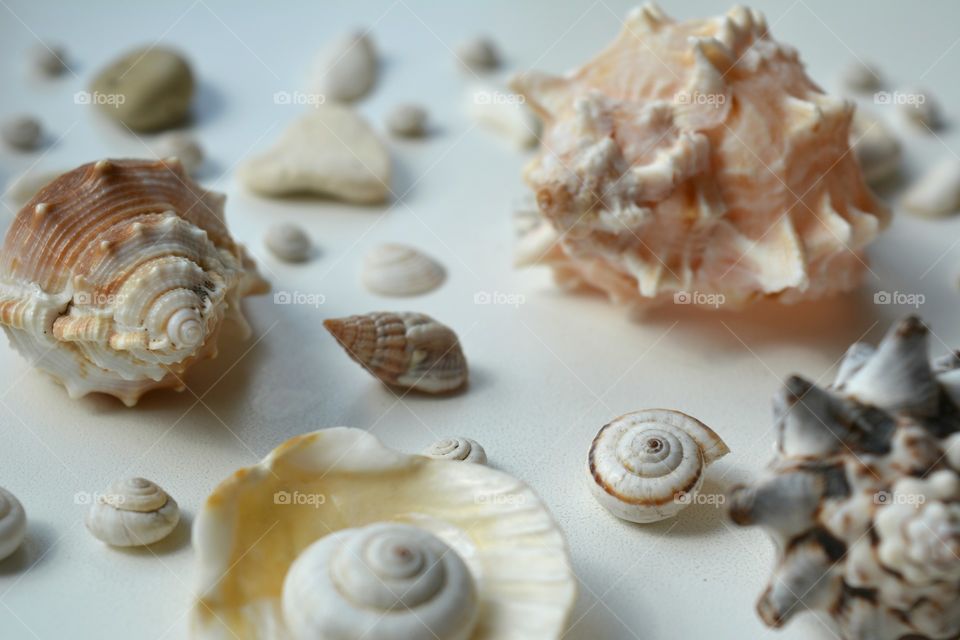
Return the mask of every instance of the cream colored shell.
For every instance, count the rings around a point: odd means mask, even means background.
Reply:
[[[156,484],[143,478],[135,477],[115,482],[101,494],[91,506],[85,521],[87,528],[95,537],[112,546],[138,546],[152,544],[168,536],[176,527],[180,518],[179,508],[175,500]]]
[[[388,296],[414,296],[432,291],[442,284],[446,275],[445,270],[441,264],[416,248],[404,244],[388,243],[376,247],[365,256],[363,265],[362,280],[365,287],[372,292]]]
[[[103,160],[78,167],[46,185],[20,211],[8,231],[0,260],[0,321],[13,347],[64,386],[73,398],[92,392],[108,393],[133,406],[144,392],[156,388],[183,388],[183,374],[196,360],[214,356],[224,320],[232,320],[244,333],[250,333],[239,307],[241,297],[268,289],[244,251],[231,237],[223,221],[224,196],[199,188],[175,161]]]
[[[381,522],[413,525],[434,535],[464,560],[477,587],[480,616],[470,640],[557,640],[562,636],[575,596],[576,586],[563,537],[543,504],[526,484],[502,472],[477,464],[455,464],[387,449],[373,436],[359,429],[331,428],[300,436],[280,445],[259,464],[236,472],[212,493],[197,517],[193,537],[198,565],[199,597],[192,614],[193,637],[199,640],[231,638],[235,640],[292,639],[283,606],[283,587],[295,563],[312,544],[338,532]]]
[[[476,626],[479,610],[476,581],[460,555],[436,536],[415,526],[386,522],[342,530],[321,538],[308,547],[294,560],[284,580],[282,596],[284,618],[295,640],[314,640],[318,638],[373,638],[379,640],[468,640]]]
[[[467,382],[468,366],[457,336],[453,330],[424,314],[404,312],[375,312],[369,314],[324,320],[324,325],[346,351],[350,357],[387,385],[431,393],[442,393],[459,389]]]
[[[363,97],[374,87],[378,74],[378,63],[376,50],[369,32],[359,32],[340,36],[327,45],[318,55],[315,65],[315,89],[324,100],[350,102]]]
[[[479,443],[472,439],[460,437],[447,437],[437,441],[423,451],[423,455],[436,459],[462,461],[480,464],[487,464],[487,456],[485,450]]]
[[[26,533],[27,520],[23,506],[15,496],[4,488],[0,487],[0,561],[10,556],[19,548],[23,541]]]
[[[699,421],[678,411],[653,409],[626,414],[605,425],[594,439],[589,452],[587,464],[588,485],[598,502],[617,517],[633,522],[647,523],[670,518],[695,501],[704,481],[706,467],[730,452],[725,443],[709,428]]]
[[[865,265],[864,250],[887,224],[888,212],[866,186],[848,141],[854,104],[824,95],[806,73],[796,50],[775,40],[762,13],[739,6],[716,18],[677,22],[652,4],[631,12],[615,42],[583,66],[559,78],[534,72],[518,75],[511,84],[546,123],[540,153],[525,169],[525,179],[536,196],[540,214],[554,231],[555,240],[531,259],[550,266],[565,288],[592,288],[605,292],[614,301],[630,305],[672,302],[676,293],[697,292],[696,299],[712,304],[719,293],[728,309],[766,296],[788,302],[851,290],[859,284]]]

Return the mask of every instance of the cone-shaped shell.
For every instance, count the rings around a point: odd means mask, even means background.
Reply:
[[[239,307],[240,297],[267,289],[241,247],[232,240],[223,221],[223,195],[203,190],[186,175],[178,161],[103,160],[78,167],[47,185],[20,210],[7,233],[0,262],[0,320],[15,349],[65,386],[73,398],[94,392],[112,394],[131,406],[150,388],[183,387],[182,374],[196,360],[214,355],[223,319],[231,318],[248,330]]]
[[[807,76],[795,50],[774,40],[761,13],[740,6],[716,18],[677,23],[651,4],[630,14],[619,37],[593,60],[562,77],[522,73],[512,83],[545,122],[542,151],[526,168],[525,178],[535,194],[540,213],[554,230],[554,240],[543,247],[544,233],[523,237],[519,250],[524,262],[543,262],[553,267],[558,280],[566,287],[587,286],[604,291],[615,301],[626,303],[664,302],[685,291],[680,302],[737,305],[765,296],[794,302],[856,287],[864,267],[863,250],[886,224],[888,212],[867,188],[848,142],[854,104],[826,96]]]
[[[370,314],[324,320],[324,325],[351,357],[387,385],[433,393],[442,393],[458,389],[465,384],[468,374],[467,363],[456,334],[453,330],[424,314],[411,313],[375,312]]]
[[[401,453],[384,447],[375,437],[358,429],[332,428],[296,437],[277,448],[258,465],[238,471],[219,486],[207,500],[196,521],[193,538],[199,566],[199,599],[193,611],[193,635],[197,640],[231,638],[237,640],[290,639],[282,605],[284,582],[292,565],[311,545],[343,530],[384,522],[414,525],[437,537],[465,561],[476,585],[480,616],[470,640],[559,640],[575,597],[575,582],[562,535],[544,505],[526,485],[507,474],[482,465],[457,463]]]
[[[796,614],[807,609],[825,612],[834,620],[842,638],[882,640],[957,638],[960,633],[960,409],[957,399],[957,357],[953,354],[933,368],[928,360],[928,329],[918,318],[910,317],[895,325],[876,348],[858,343],[849,349],[833,386],[824,389],[793,375],[774,401],[779,432],[778,455],[766,477],[752,485],[733,490],[729,513],[736,524],[762,526],[776,538],[782,551],[779,563],[757,606],[760,617],[770,626],[783,626]]]

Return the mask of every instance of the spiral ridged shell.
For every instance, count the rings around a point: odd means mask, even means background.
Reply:
[[[448,437],[437,441],[425,450],[422,454],[436,459],[463,461],[484,464],[488,461],[484,448],[476,441],[468,438],[458,437]]]
[[[476,624],[479,606],[475,581],[463,559],[447,545],[431,533],[410,525],[379,523],[360,528],[342,530],[320,539],[301,553],[291,566],[284,580],[282,603],[286,622],[296,640],[342,637],[369,637],[384,640],[467,640]]]
[[[20,546],[26,534],[26,516],[22,505],[16,497],[4,488],[0,487],[0,561],[14,553]]]
[[[589,485],[596,499],[613,514],[625,520],[642,523],[653,522],[673,516],[690,503],[702,486],[706,467],[730,451],[724,442],[708,427],[690,416],[674,410],[653,409],[627,414],[616,419],[603,427],[594,439],[589,453],[587,468]]]
[[[95,537],[113,546],[137,546],[151,544],[164,538],[174,530],[180,519],[180,512],[177,503],[160,486],[143,478],[135,477],[114,482],[103,494],[99,495],[87,514],[86,526]]]
[[[78,167],[47,185],[20,210],[8,232],[0,261],[0,321],[16,349],[65,386],[73,398],[94,392],[112,394],[131,406],[150,388],[182,387],[182,373],[196,360],[214,355],[223,319],[230,318],[247,328],[239,307],[240,297],[266,289],[242,248],[231,239],[223,220],[223,195],[203,190],[186,175],[178,161],[103,160]]]
[[[418,313],[375,312],[346,318],[325,320],[324,325],[353,359],[386,384],[431,393],[441,393],[457,389],[466,382],[468,372],[466,360],[454,331],[426,315]]]

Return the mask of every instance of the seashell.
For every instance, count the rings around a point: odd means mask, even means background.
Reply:
[[[928,130],[934,130],[940,128],[943,124],[941,107],[929,92],[918,89],[913,89],[902,93],[907,99],[901,100],[897,103],[901,111],[908,120]]]
[[[27,53],[27,59],[32,73],[37,76],[52,78],[63,74],[68,68],[66,61],[67,55],[65,51],[62,47],[41,42],[31,47]]]
[[[433,259],[415,248],[406,245],[390,243],[378,246],[365,256],[362,277],[363,284],[370,292],[388,296],[414,296],[432,291],[441,285],[446,275],[443,266]]]
[[[887,224],[889,212],[867,187],[848,143],[854,104],[824,95],[806,74],[796,50],[773,39],[762,13],[739,6],[716,18],[677,22],[651,4],[631,13],[618,39],[595,58],[563,77],[524,72],[510,83],[545,122],[540,153],[525,169],[525,178],[535,195],[540,213],[556,231],[557,241],[542,258],[565,288],[593,288],[630,307],[673,302],[676,293],[699,292],[705,303],[720,295],[730,309],[767,297],[790,303],[855,289],[865,269],[865,248]]]
[[[874,92],[882,88],[883,84],[883,77],[875,65],[863,61],[858,58],[850,62],[848,66],[844,69],[841,75],[841,81],[844,87],[851,91],[861,93],[867,93]]]
[[[378,63],[376,51],[368,32],[358,32],[346,35],[336,39],[320,53],[317,59],[315,73],[318,92],[327,99],[344,102],[350,102],[365,96],[375,85],[378,74]]]
[[[17,116],[4,121],[0,127],[0,136],[8,146],[21,151],[30,151],[36,149],[41,143],[43,136],[42,126],[38,120],[30,116]]]
[[[672,517],[694,501],[704,482],[706,467],[730,452],[727,445],[708,427],[694,418],[675,410],[651,409],[623,415],[604,426],[595,437],[590,448],[587,464],[588,481],[592,494],[602,506],[619,518],[638,523],[649,523]]]
[[[437,459],[462,461],[480,464],[487,464],[487,457],[484,448],[476,441],[468,438],[458,437],[449,437],[439,440],[423,451],[423,455]]]
[[[204,161],[204,152],[198,141],[189,132],[175,131],[162,135],[157,141],[155,150],[159,158],[167,158],[174,157],[179,159],[187,173],[193,175],[197,173]]]
[[[247,161],[240,167],[238,175],[248,188],[263,195],[276,196],[307,193],[323,195],[351,202],[368,204],[382,202],[388,197],[391,172],[390,158],[383,144],[361,117],[346,107],[333,104],[316,106],[293,123],[284,133],[272,149]]]
[[[338,319],[326,319],[323,324],[346,351],[350,357],[387,385],[436,394],[456,390],[466,383],[468,375],[467,363],[457,336],[453,330],[424,314],[408,312],[375,312]]]
[[[282,598],[284,618],[294,638],[304,640],[339,637],[359,638],[366,637],[396,640],[469,640],[477,622],[479,612],[476,581],[464,560],[449,546],[432,533],[408,524],[376,523],[360,528],[344,529],[319,539],[300,554],[291,565],[284,579]]]
[[[55,171],[29,169],[23,173],[11,179],[6,186],[5,193],[10,202],[18,209],[24,205],[30,200],[44,187],[66,172],[61,170]]]
[[[144,392],[156,388],[183,388],[182,375],[195,361],[215,355],[222,322],[228,318],[250,333],[239,307],[240,297],[268,288],[241,247],[232,240],[223,221],[224,196],[201,189],[184,172],[179,163],[132,160],[100,160],[64,174],[42,189],[20,210],[9,229],[0,258],[0,321],[15,349],[66,387],[72,398],[92,392],[108,393],[133,406]]]
[[[259,464],[233,473],[208,497],[195,522],[193,537],[200,585],[190,624],[194,640],[327,637],[404,639],[467,638],[474,640],[560,640],[575,598],[576,584],[563,536],[543,503],[526,484],[507,474],[479,464],[457,464],[394,451],[365,431],[340,427],[305,434],[280,445]],[[334,612],[343,630],[339,635],[318,634],[313,624],[327,612]],[[330,593],[331,579],[339,585],[339,596]],[[420,625],[405,604],[422,616]],[[373,605],[355,611],[352,603]],[[471,633],[471,617],[480,613]],[[420,561],[443,557],[442,562]],[[439,584],[445,585],[430,599]]]
[[[897,137],[883,121],[874,115],[858,107],[851,127],[850,142],[867,183],[871,185],[879,185],[893,177],[899,172],[902,156],[901,144]]]
[[[114,482],[92,505],[85,520],[86,528],[98,539],[110,545],[123,547],[149,545],[165,538],[176,528],[180,518],[179,508],[175,500],[156,484],[143,478],[136,477]]]
[[[467,112],[469,116],[479,124],[500,136],[519,149],[534,147],[538,143],[541,130],[541,122],[526,106],[524,97],[491,85],[477,85],[468,92]]]
[[[391,134],[401,137],[422,137],[426,134],[428,115],[427,110],[422,106],[414,104],[398,104],[388,113],[386,121],[387,127]]]
[[[960,161],[952,155],[944,157],[912,184],[908,188],[902,196],[901,203],[906,210],[918,215],[930,217],[940,217],[956,213],[960,210]]]
[[[463,42],[457,46],[455,55],[461,64],[474,71],[487,71],[492,70],[500,66],[500,55],[494,42],[488,38],[478,36]]]
[[[91,101],[99,107],[102,114],[136,132],[158,131],[171,128],[183,123],[188,117],[195,90],[195,83],[193,73],[187,60],[175,51],[154,45],[131,51],[115,60],[97,74],[90,87],[90,92],[99,99]]]
[[[906,638],[953,638],[960,634],[960,450],[960,401],[956,355],[932,369],[928,357],[928,330],[918,318],[910,316],[893,327],[876,348],[859,343],[850,348],[833,385],[823,389],[798,376],[790,377],[774,401],[778,452],[766,475],[754,484],[733,489],[729,512],[735,524],[763,526],[781,548],[779,562],[757,606],[760,617],[769,627],[782,627],[799,612],[809,610],[829,615],[842,639],[899,640]]]
[[[308,234],[298,225],[288,223],[272,225],[267,231],[264,242],[269,251],[277,258],[286,262],[302,262],[308,260],[312,248],[312,244]]]
[[[26,534],[26,516],[22,504],[15,496],[4,488],[0,487],[0,562],[11,555],[21,546]]]

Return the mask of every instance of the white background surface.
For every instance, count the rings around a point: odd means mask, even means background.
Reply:
[[[145,155],[151,141],[123,134],[72,98],[104,63],[129,47],[161,41],[185,50],[201,82],[195,130],[213,160],[202,182],[228,194],[228,224],[255,255],[276,289],[325,295],[323,307],[276,306],[269,295],[247,301],[245,308],[255,330],[254,341],[225,345],[223,357],[192,372],[189,391],[152,393],[133,410],[102,396],[75,401],[4,345],[0,346],[0,483],[21,498],[31,519],[27,543],[0,567],[0,638],[184,638],[194,576],[188,526],[214,484],[295,434],[335,424],[368,428],[392,446],[416,452],[441,434],[462,434],[483,441],[494,465],[522,477],[544,497],[568,536],[581,591],[567,639],[779,638],[789,640],[834,637],[814,619],[800,619],[779,635],[763,628],[752,610],[773,560],[773,549],[760,531],[732,529],[712,506],[693,506],[674,520],[644,527],[618,522],[594,503],[581,481],[587,445],[602,423],[624,412],[655,406],[679,408],[715,427],[734,452],[711,470],[707,492],[747,479],[767,463],[774,442],[768,401],[782,378],[794,371],[823,382],[847,345],[866,333],[873,340],[908,308],[872,305],[874,290],[922,293],[938,354],[960,343],[957,309],[958,220],[928,222],[899,216],[872,252],[872,274],[861,292],[841,299],[789,308],[766,305],[744,313],[668,308],[638,324],[597,296],[565,296],[553,288],[547,273],[511,269],[511,206],[525,191],[519,175],[525,157],[468,121],[461,108],[466,80],[448,49],[474,33],[490,33],[502,45],[509,69],[537,68],[559,72],[584,60],[611,40],[632,3],[615,1],[446,3],[422,1],[273,3],[248,8],[212,1],[62,3],[0,0],[0,115],[29,111],[41,117],[55,142],[38,154],[0,153],[0,175],[4,180],[34,164],[45,169],[69,168],[96,158]],[[381,82],[359,109],[380,129],[384,112],[397,101],[418,100],[429,106],[438,132],[425,142],[389,142],[395,161],[394,200],[389,206],[362,208],[324,201],[272,202],[243,193],[230,171],[245,155],[268,145],[300,109],[273,104],[273,92],[302,90],[310,59],[328,36],[367,25],[385,58]],[[839,68],[856,54],[878,63],[896,89],[920,83],[935,92],[951,118],[960,99],[959,4],[950,3],[783,1],[762,3],[775,36],[798,47],[815,80],[833,90]],[[321,319],[382,308],[422,310],[457,328],[473,369],[469,392],[448,399],[396,398],[349,360],[321,327]],[[172,538],[148,551],[113,551],[86,533],[75,493],[101,491],[115,476],[139,474],[160,482],[183,506],[186,520]],[[429,296],[398,302],[371,296],[357,282],[363,252],[382,241],[415,243],[448,265],[449,279]],[[285,266],[264,254],[262,231],[276,221],[295,221],[310,230],[320,249],[306,266]],[[49,83],[29,79],[21,55],[37,36],[66,45],[74,73]],[[914,133],[906,138],[911,173],[958,147],[956,126],[939,137]],[[710,15],[726,10],[726,2],[664,2],[675,17]],[[523,294],[522,306],[476,306],[477,291]],[[882,111],[905,130],[894,112]]]

